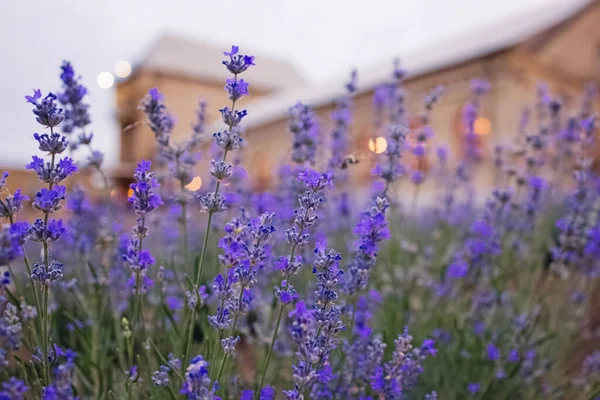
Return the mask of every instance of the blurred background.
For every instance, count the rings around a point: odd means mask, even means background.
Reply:
[[[104,166],[124,196],[136,161],[154,157],[154,139],[136,106],[152,86],[164,93],[169,110],[176,118],[175,138],[186,138],[192,130],[200,99],[208,103],[207,137],[221,127],[218,110],[227,102],[222,86],[227,72],[221,65],[222,53],[236,43],[246,54],[256,54],[256,65],[245,77],[250,83],[250,95],[242,104],[248,111],[245,138],[250,145],[242,154],[253,187],[259,191],[273,185],[278,164],[289,157],[289,137],[286,126],[286,110],[299,100],[317,109],[325,133],[331,126],[330,115],[353,67],[359,72],[351,146],[354,153],[365,159],[386,149],[384,135],[374,123],[372,109],[375,87],[390,80],[395,57],[407,71],[408,109],[416,116],[428,90],[442,84],[447,92],[433,114],[434,146],[445,145],[456,158],[461,156],[461,111],[470,93],[469,82],[474,78],[488,79],[493,87],[475,124],[482,156],[476,179],[480,188],[492,184],[493,143],[515,137],[524,107],[535,104],[537,86],[544,81],[570,111],[581,108],[577,100],[588,83],[600,80],[600,1],[572,0],[464,0],[382,1],[327,1],[307,0],[300,2],[259,0],[251,2],[183,0],[168,2],[154,0],[52,1],[21,0],[0,5],[0,53],[3,59],[0,77],[0,170],[7,169],[26,192],[35,185],[35,174],[23,169],[37,149],[32,134],[40,129],[23,97],[39,87],[44,93],[60,89],[59,66],[63,60],[70,60],[89,92],[95,147],[106,154]],[[370,163],[363,163],[351,173],[359,183],[369,177]],[[199,164],[198,177],[190,188],[199,190],[206,173],[205,164]],[[90,176],[89,184],[93,187],[98,177]],[[427,162],[417,168],[429,169]],[[417,117],[410,124],[419,125]]]

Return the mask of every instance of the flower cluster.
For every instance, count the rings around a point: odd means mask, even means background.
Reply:
[[[130,187],[132,194],[129,198],[129,203],[131,203],[135,212],[138,216],[136,225],[133,229],[131,238],[126,252],[122,256],[123,260],[127,262],[130,266],[132,274],[129,283],[136,293],[140,290],[145,291],[153,285],[153,281],[148,277],[147,272],[149,266],[153,265],[155,261],[150,252],[142,247],[143,240],[148,234],[148,228],[146,224],[147,215],[158,207],[163,204],[161,197],[156,191],[159,185],[151,169],[151,161],[142,160],[137,166],[134,176],[136,182],[131,184]]]
[[[477,163],[489,144],[476,135],[477,122],[490,86],[486,81],[473,80],[462,117],[464,153],[452,156],[447,147],[435,147],[433,105],[446,101],[439,87],[427,93],[419,114],[411,115],[403,83],[407,73],[396,63],[391,81],[361,93],[361,100],[372,95],[375,106],[375,134],[385,136],[387,148],[381,158],[365,159],[375,176],[374,196],[360,185],[350,187],[351,135],[359,129],[352,114],[358,76],[353,70],[344,95],[335,101],[330,137],[321,137],[317,121],[327,107],[310,108],[299,102],[289,110],[289,130],[293,135],[291,165],[279,165],[280,182],[272,189],[253,194],[241,162],[242,128],[247,112],[237,106],[249,93],[248,83],[239,76],[254,65],[254,57],[243,55],[235,45],[225,56],[224,66],[232,75],[223,83],[230,103],[219,111],[226,129],[215,133],[205,173],[212,175],[196,205],[189,184],[206,131],[207,105],[201,102],[188,138],[178,142],[163,94],[152,88],[140,105],[156,138],[156,160],[138,163],[126,203],[106,175],[102,200],[79,175],[75,186],[64,183],[78,168],[65,150],[88,146],[88,164],[101,171],[102,154],[93,150],[87,92],[69,62],[61,65],[61,91],[44,97],[39,89],[26,98],[44,132],[33,134],[39,150],[27,167],[35,172],[41,184],[28,210],[25,190],[9,188],[8,173],[0,174],[0,331],[0,399],[159,398],[270,400],[281,399],[347,399],[478,398],[594,398],[600,391],[599,352],[583,355],[582,340],[593,341],[599,332],[593,320],[594,288],[600,275],[600,187],[595,167],[597,93],[593,87],[585,88],[580,108],[574,114],[563,100],[541,85],[533,113],[524,108],[513,142],[495,145],[492,163]],[[411,196],[395,196],[392,187],[406,172],[413,180],[413,212],[405,207]],[[418,190],[431,171],[433,208],[416,201]],[[479,187],[489,165],[493,167],[493,188]],[[208,211],[202,228],[195,215],[201,210]],[[204,266],[214,275],[206,285]],[[365,200],[366,212],[352,211]],[[122,209],[128,202],[135,213]],[[224,232],[217,241],[209,235]],[[429,159],[435,148],[437,160]]]
[[[292,155],[292,159],[295,163],[302,164],[306,162],[312,165],[315,163],[316,152],[318,141],[318,123],[315,114],[310,107],[301,103],[298,103],[288,110],[289,122],[289,131],[293,134]]]
[[[358,238],[358,245],[351,262],[348,267],[344,290],[348,295],[353,296],[359,292],[366,289],[368,285],[370,273],[376,262],[377,256],[378,244],[384,240],[390,239],[390,233],[386,217],[389,206],[387,199],[383,198],[377,198],[372,201],[370,210],[364,213],[354,229],[354,233]]]
[[[239,149],[242,142],[240,125],[242,120],[247,114],[246,110],[237,110],[235,107],[237,102],[244,96],[249,94],[248,87],[248,83],[242,79],[238,79],[238,75],[246,71],[249,67],[254,65],[254,57],[240,54],[238,46],[232,46],[231,51],[222,53],[231,59],[222,62],[233,75],[233,79],[227,79],[224,89],[228,93],[228,97],[232,102],[231,107],[225,107],[220,110],[223,121],[228,128],[227,130],[217,132],[213,134],[216,144],[224,151],[221,159],[212,159],[210,173],[217,181],[214,192],[198,195],[203,210],[211,214],[224,211],[226,208],[224,196],[219,192],[219,188],[222,181],[232,176],[232,164],[225,161],[229,152]]]

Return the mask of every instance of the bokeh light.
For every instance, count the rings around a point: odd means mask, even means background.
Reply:
[[[387,146],[387,142],[385,138],[381,137],[374,138],[376,139],[371,138],[368,145],[370,150],[371,151],[377,154],[383,153],[386,150]]]
[[[115,64],[114,71],[114,72],[117,77],[124,78],[128,77],[131,73],[132,72],[132,68],[130,63],[126,61],[119,61]]]
[[[113,74],[107,71],[102,71],[104,72],[99,73],[97,77],[97,83],[99,87],[104,89],[108,89],[112,87],[114,83],[114,78]]]
[[[475,120],[474,125],[474,130],[477,135],[483,136],[487,135],[491,133],[492,127],[491,121],[490,120],[486,118],[480,117]]]
[[[186,188],[191,191],[196,191],[200,189],[202,185],[202,180],[199,176],[195,176],[190,183],[186,185]]]

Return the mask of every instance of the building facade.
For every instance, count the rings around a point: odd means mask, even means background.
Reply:
[[[476,128],[483,157],[474,175],[477,187],[489,187],[493,182],[493,148],[495,143],[510,141],[518,132],[518,123],[524,108],[535,106],[538,84],[545,83],[552,94],[561,99],[568,114],[577,112],[585,85],[591,82],[600,82],[600,1],[593,1],[578,9],[552,10],[545,15],[522,16],[522,20],[490,27],[463,40],[450,41],[402,60],[408,74],[405,85],[408,99],[407,110],[417,121],[426,94],[433,88],[442,84],[446,91],[433,113],[431,125],[435,133],[431,146],[446,146],[454,157],[453,163],[463,152],[462,110],[470,95],[470,80],[485,79],[491,83],[491,90],[484,98]],[[114,176],[126,179],[130,176],[135,161],[153,156],[154,144],[151,132],[143,123],[137,105],[150,87],[156,86],[165,94],[166,104],[179,121],[174,133],[175,138],[183,138],[189,133],[199,98],[206,99],[209,108],[208,133],[222,128],[217,110],[227,102],[222,86],[224,80],[211,68],[220,66],[220,53],[216,49],[166,37],[140,66],[132,78],[117,86],[117,97],[120,122],[123,129],[121,144],[121,165]],[[258,57],[260,63],[253,70],[257,75],[244,77],[251,83],[251,95],[241,107],[247,108],[248,116],[244,121],[245,130],[244,139],[251,144],[242,150],[242,161],[254,189],[259,190],[272,186],[276,182],[278,165],[287,161],[290,155],[291,138],[287,126],[286,110],[298,101],[311,105],[319,116],[321,136],[326,143],[332,129],[331,115],[337,98],[343,94],[343,85],[305,85],[289,64]],[[373,144],[385,134],[373,124],[373,96],[375,86],[391,80],[392,62],[359,72],[359,89],[353,100],[353,117],[349,151],[359,158],[359,164],[350,169],[351,182],[359,187],[366,181],[373,163]],[[202,178],[208,178],[206,161],[199,164],[197,173]],[[281,87],[269,86],[276,82],[287,82],[288,86]],[[425,182],[423,190],[426,194],[430,189]],[[429,151],[429,157],[433,158],[435,151]],[[425,169],[434,161],[428,159]],[[535,125],[535,112],[531,122]]]

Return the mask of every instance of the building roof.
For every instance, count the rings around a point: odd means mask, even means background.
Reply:
[[[403,69],[407,70],[408,78],[420,76],[514,47],[539,34],[575,16],[596,0],[572,0],[569,4],[563,3],[546,7],[531,13],[520,14],[492,25],[483,26],[475,31],[463,36],[444,40],[433,46],[414,53],[398,54],[402,62]],[[330,104],[344,93],[344,83],[347,77],[338,77],[319,84],[313,84],[302,87],[291,88],[269,96],[248,106],[248,116],[244,121],[244,127],[249,128],[279,120],[284,117],[289,107],[299,101],[317,107]],[[376,85],[390,80],[393,60],[384,60],[367,69],[358,71],[359,92],[368,92]],[[221,126],[215,126],[215,131]]]
[[[211,81],[223,82],[230,75],[222,66],[223,52],[230,49],[169,35],[164,35],[154,44],[146,57],[137,67],[141,69]],[[268,90],[276,91],[291,87],[304,85],[305,81],[301,74],[289,62],[266,55],[258,54],[250,48],[247,53],[255,55],[256,68],[252,68],[244,73],[244,78],[251,82],[253,86]]]

